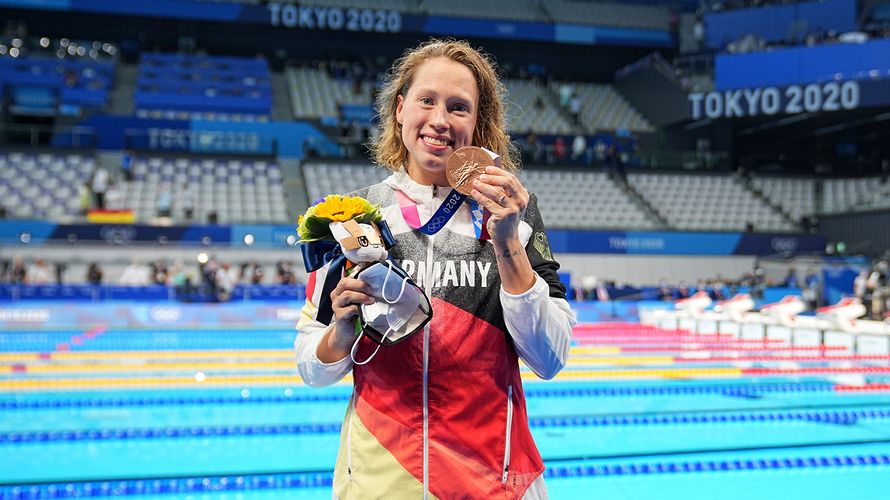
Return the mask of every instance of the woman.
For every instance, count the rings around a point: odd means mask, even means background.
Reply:
[[[381,133],[373,149],[377,162],[394,172],[386,181],[355,193],[378,205],[397,242],[389,254],[431,298],[433,318],[423,331],[396,345],[381,348],[371,363],[355,366],[349,353],[356,339],[354,320],[360,305],[374,302],[362,280],[344,277],[330,294],[334,314],[328,326],[317,320],[325,267],[311,276],[295,344],[301,378],[311,386],[330,385],[352,371],[355,389],[344,422],[334,478],[334,496],[341,498],[456,498],[546,498],[542,461],[529,431],[518,362],[519,357],[540,377],[550,379],[565,365],[575,318],[566,301],[536,203],[513,173],[516,169],[505,130],[501,87],[491,61],[464,42],[433,40],[407,52],[396,64],[377,100]],[[471,197],[489,213],[483,218],[465,202],[434,236],[418,229],[451,194],[445,172],[446,160],[454,150],[467,145],[481,146],[501,156],[501,168],[491,167],[474,183]],[[357,346],[356,359],[366,359],[377,345],[363,337]],[[488,239],[478,237],[474,222],[485,221]]]

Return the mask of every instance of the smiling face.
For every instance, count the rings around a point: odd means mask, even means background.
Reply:
[[[406,94],[398,96],[396,118],[401,127],[401,139],[408,152],[407,173],[416,181],[423,184],[448,185],[445,170],[446,161],[454,150],[471,144],[476,123],[479,94],[474,75],[467,66],[446,57],[436,57],[425,62],[418,68]]]

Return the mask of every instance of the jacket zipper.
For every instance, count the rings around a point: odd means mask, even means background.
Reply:
[[[507,387],[507,409],[505,451],[503,465],[502,484],[505,485],[507,481],[510,461],[511,435],[513,412],[512,391],[512,384]]]
[[[423,371],[422,375],[423,383],[423,496],[424,500],[429,499],[429,416],[428,393],[428,374],[429,352],[430,325],[428,324],[424,327],[423,348]],[[424,287],[427,297],[432,298],[431,288],[433,253],[433,235],[428,236],[427,259],[426,273],[424,279]],[[431,211],[434,204],[437,189],[434,184],[432,188]]]

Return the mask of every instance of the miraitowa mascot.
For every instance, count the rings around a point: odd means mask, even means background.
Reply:
[[[421,330],[431,319],[432,312],[429,299],[401,268],[389,259],[388,250],[396,243],[386,223],[382,218],[379,208],[361,197],[353,196],[330,195],[319,200],[299,218],[297,230],[307,273],[328,266],[318,309],[317,320],[327,324],[334,318],[330,295],[343,275],[358,278],[369,284],[375,304],[360,304],[360,315],[356,319],[356,332],[360,334],[352,348],[351,357],[356,364],[366,364],[374,357],[381,346],[389,346],[402,341]],[[363,361],[358,361],[354,355],[363,335],[379,344],[373,354]]]

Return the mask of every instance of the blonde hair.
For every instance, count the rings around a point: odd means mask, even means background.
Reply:
[[[505,170],[512,171],[519,169],[518,156],[506,132],[503,99],[507,91],[497,77],[495,64],[488,55],[473,48],[465,41],[431,39],[415,48],[409,49],[394,63],[376,99],[376,108],[379,119],[379,136],[371,148],[377,163],[392,171],[400,171],[408,162],[408,152],[401,138],[401,127],[396,118],[399,94],[405,97],[420,65],[434,58],[446,57],[467,67],[474,76],[479,93],[477,117],[471,145],[484,147],[500,155],[502,159],[502,166]]]

